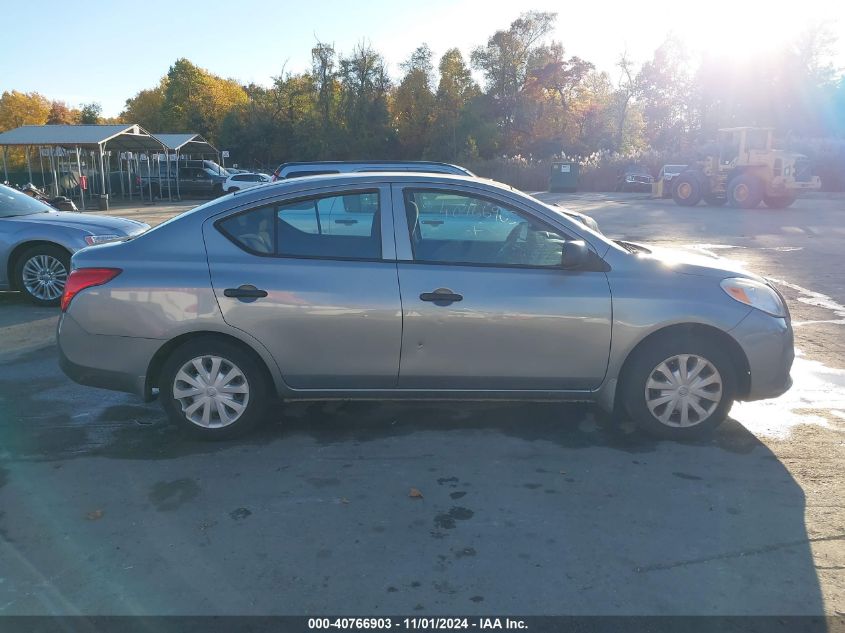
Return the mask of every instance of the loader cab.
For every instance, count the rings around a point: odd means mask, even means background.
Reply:
[[[755,151],[768,152],[772,150],[773,140],[773,130],[769,128],[737,127],[739,128],[727,128],[719,130],[719,159],[721,165],[745,164],[750,162],[750,152]]]

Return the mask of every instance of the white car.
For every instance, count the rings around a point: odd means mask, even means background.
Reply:
[[[233,174],[229,176],[223,185],[223,191],[229,193],[253,187],[262,184],[271,182],[271,177],[265,174],[245,172]]]

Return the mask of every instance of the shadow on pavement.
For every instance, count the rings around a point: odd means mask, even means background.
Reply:
[[[709,441],[693,444],[657,442],[598,419],[587,406],[513,403],[339,403],[290,405],[255,434],[234,442],[212,443],[189,441],[167,425],[157,404],[141,405],[126,396],[74,386],[57,371],[53,352],[40,352],[1,367],[0,466],[0,554],[13,550],[26,569],[10,564],[3,573],[24,588],[33,567],[75,609],[114,613],[372,613],[669,614],[822,614],[824,610],[804,519],[805,495],[774,452],[731,419]],[[56,576],[68,549],[98,552],[97,571]],[[38,613],[46,607],[35,579],[28,595],[0,595],[11,613]],[[126,586],[122,592],[102,593],[116,574]],[[106,508],[101,518],[82,515],[89,508]],[[128,577],[118,571],[129,564],[143,569]],[[423,498],[408,498],[410,486],[422,490]]]

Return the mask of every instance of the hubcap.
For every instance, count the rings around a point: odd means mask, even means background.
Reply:
[[[204,355],[190,360],[183,365],[176,375],[173,386],[173,396],[180,404],[184,415],[192,423],[204,428],[221,428],[231,425],[239,419],[247,407],[249,399],[249,385],[243,372],[232,362],[218,356]]]
[[[708,360],[700,356],[689,354],[681,354],[670,357],[659,364],[651,371],[645,387],[645,401],[650,412],[662,424],[672,427],[690,427],[701,423],[708,419],[721,401],[722,391],[722,379],[716,367]]]
[[[36,255],[25,262],[22,271],[22,279],[24,287],[28,292],[39,300],[50,301],[58,299],[63,293],[67,277],[67,271],[63,263],[58,259],[49,255]]]
[[[748,186],[744,184],[739,184],[734,190],[734,198],[738,201],[743,202],[747,199],[749,195],[749,191]]]
[[[692,189],[691,185],[688,183],[681,183],[678,188],[678,194],[682,199],[686,199],[690,197]]]

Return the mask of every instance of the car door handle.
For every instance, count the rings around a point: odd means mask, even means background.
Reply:
[[[263,298],[268,296],[267,291],[259,289],[251,285],[243,285],[237,288],[228,288],[224,290],[224,296],[232,298]]]
[[[348,225],[353,225],[358,223],[358,220],[352,219],[337,219],[333,221],[337,224]]]
[[[457,302],[462,300],[463,296],[452,291],[446,288],[439,288],[434,291],[420,294],[420,299],[423,301],[433,302],[438,305],[446,305],[453,302]]]

